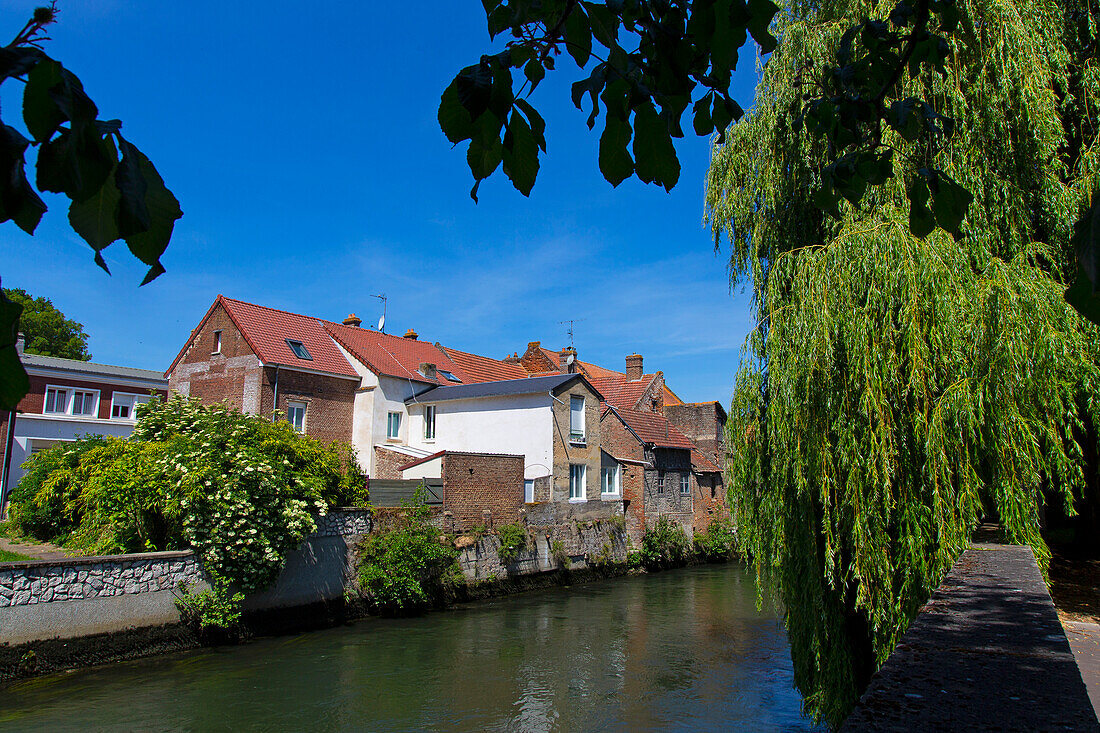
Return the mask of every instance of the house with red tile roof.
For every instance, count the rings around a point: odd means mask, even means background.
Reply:
[[[497,360],[422,340],[411,328],[402,338],[364,327],[354,314],[339,323],[218,296],[166,372],[172,390],[210,402],[225,402],[239,410],[290,422],[296,429],[321,439],[347,441],[354,447],[362,471],[374,479],[401,479],[408,464],[421,465],[420,459],[444,454],[523,457],[523,480],[513,488],[519,502],[495,501],[495,507],[539,501],[556,501],[584,505],[594,502],[599,513],[623,515],[620,495],[601,493],[600,407],[603,397],[584,374],[556,372],[534,379],[515,361]]]

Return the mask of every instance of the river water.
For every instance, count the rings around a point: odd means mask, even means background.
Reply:
[[[0,690],[0,731],[179,730],[405,731],[414,730],[476,731],[807,730],[812,726],[800,716],[785,633],[773,610],[756,611],[752,577],[739,565],[696,567],[513,596],[412,619],[369,619],[344,627],[258,641],[244,645],[147,659],[25,681]]]

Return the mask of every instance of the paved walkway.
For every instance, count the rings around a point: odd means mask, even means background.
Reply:
[[[1100,624],[1067,620],[1063,619],[1064,628],[1094,710],[1100,718]]]
[[[54,560],[63,559],[70,556],[64,549],[47,543],[24,543],[16,542],[6,538],[0,538],[0,549],[26,556],[34,560]]]
[[[963,553],[882,668],[876,673],[862,699],[842,728],[846,731],[991,731],[1100,730],[1092,701],[1057,615],[1030,548],[1004,545],[976,544]],[[1100,647],[1093,645],[1092,661],[1100,661]]]

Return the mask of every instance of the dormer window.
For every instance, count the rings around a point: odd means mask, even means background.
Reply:
[[[286,343],[293,353],[300,359],[312,361],[312,357],[302,342],[289,339],[285,339]]]
[[[462,381],[451,372],[446,370],[441,369],[437,371],[445,378],[449,381],[459,383]]]

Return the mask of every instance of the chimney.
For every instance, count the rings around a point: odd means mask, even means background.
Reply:
[[[419,372],[425,377],[429,379],[437,379],[437,368],[436,364],[424,362],[419,364]]]
[[[17,335],[15,346],[17,355],[22,356],[24,353],[25,341],[24,334],[20,331]]]
[[[361,326],[361,319],[357,317],[354,313],[350,313],[343,321],[343,324],[349,326],[357,328]]]
[[[643,357],[639,354],[633,354],[626,357],[626,380],[631,381],[641,380],[643,373]]]
[[[562,349],[560,353],[560,370],[562,374],[571,373],[575,373],[579,370],[576,359],[577,355],[576,349],[571,346]]]
[[[412,340],[418,340],[418,334],[410,327],[404,335],[404,338]]]

